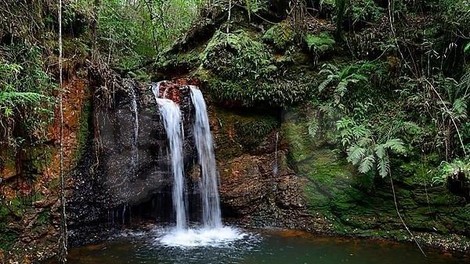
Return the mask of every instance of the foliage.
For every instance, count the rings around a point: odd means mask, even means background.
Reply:
[[[53,100],[51,96],[54,90],[50,76],[43,70],[44,63],[41,57],[40,50],[37,46],[17,45],[2,47],[6,55],[4,58],[0,58],[0,122],[2,134],[1,143],[14,144],[19,143],[14,137],[34,138],[38,140],[45,138],[45,126],[52,120],[53,114]],[[15,135],[13,131],[18,131]]]
[[[289,78],[281,80],[237,80],[225,80],[214,76],[210,76],[208,82],[208,86],[214,98],[220,101],[225,101],[236,102],[247,107],[259,105],[282,106],[291,105],[304,100],[308,97],[308,92],[312,90],[312,85],[308,82],[309,79],[299,80]]]
[[[375,135],[372,133],[371,129],[364,124],[358,124],[355,120],[347,118],[343,118],[336,123],[341,142],[347,153],[347,160],[358,167],[359,172],[364,174],[377,171],[381,177],[385,177],[390,174],[390,153],[401,154],[406,154],[406,149],[402,140],[398,138],[386,138]]]
[[[331,49],[335,43],[334,39],[327,33],[323,32],[317,35],[307,34],[305,37],[305,41],[309,50],[313,51],[314,53],[319,54],[326,52],[326,51]]]
[[[163,50],[180,36],[194,21],[198,14],[198,6],[200,6],[202,1],[198,0],[175,0],[167,1],[163,0],[153,1],[127,1],[114,0],[110,1],[102,1],[98,8],[96,16],[98,21],[97,33],[101,48],[112,58],[112,65],[124,70],[131,70],[139,67],[147,60],[155,56],[158,52]],[[85,4],[92,0],[82,0]]]
[[[231,79],[242,78],[258,79],[267,75],[277,70],[268,51],[264,45],[260,42],[254,40],[244,31],[241,30],[230,33],[224,33],[218,30],[207,45],[205,51],[201,54],[202,66],[207,69],[211,70],[219,75],[223,78]]]
[[[352,88],[354,84],[359,85],[365,85],[368,80],[367,75],[370,71],[371,68],[369,63],[365,62],[365,63],[354,64],[348,65],[340,69],[336,66],[332,64],[324,64],[319,74],[327,77],[323,80],[318,87],[318,91],[321,93],[326,91],[332,93],[332,96],[336,105],[339,105],[342,99],[348,90],[348,89]]]
[[[432,179],[432,183],[437,185],[438,184],[444,184],[446,183],[448,178],[452,178],[458,176],[459,174],[463,174],[467,181],[470,181],[470,160],[468,157],[465,159],[456,159],[451,162],[447,162],[445,161],[438,167],[439,171],[437,175]]]
[[[299,101],[305,99],[304,95],[310,90],[312,76],[310,76],[303,71],[300,72],[295,69],[287,69],[283,70],[283,76],[279,76],[281,69],[274,63],[276,63],[265,45],[259,41],[253,40],[249,33],[242,30],[238,30],[230,33],[225,33],[221,31],[217,31],[207,45],[200,58],[202,63],[198,73],[205,76],[201,76],[208,81],[209,87],[214,97],[220,100],[238,101],[245,106],[251,106],[261,102],[265,104],[276,106],[281,106],[294,103]]]
[[[273,26],[266,31],[262,37],[264,41],[268,43],[272,43],[275,48],[279,50],[286,50],[289,46],[290,45],[294,43],[294,32],[292,27],[288,22],[284,21]]]
[[[248,14],[248,18],[251,22],[251,17],[253,13],[256,13],[260,11],[261,10],[266,10],[268,5],[268,1],[264,0],[243,0]]]
[[[383,14],[383,8],[379,7],[374,0],[352,0],[347,11],[348,15],[352,21],[353,25],[360,22],[364,23],[365,22],[369,23],[377,21]]]

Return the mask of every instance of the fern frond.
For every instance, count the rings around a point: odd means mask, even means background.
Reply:
[[[463,98],[459,98],[455,100],[453,104],[452,110],[455,116],[456,117],[461,118],[465,118],[468,116],[466,115],[467,109],[467,103],[465,99]]]
[[[0,104],[15,106],[16,105],[21,105],[34,103],[38,103],[42,101],[47,101],[51,98],[49,97],[38,93],[30,92],[0,92]]]
[[[353,134],[354,138],[358,139],[362,137],[368,137],[370,134],[370,130],[363,125],[358,125],[354,127],[352,133],[353,131]]]
[[[333,71],[329,69],[326,68],[321,70],[320,69],[319,74],[322,75],[327,74],[328,76],[333,75],[335,75]]]
[[[377,169],[378,167],[379,174],[382,178],[386,177],[389,174],[390,170],[390,163],[388,155],[385,154],[383,157],[378,159]]]
[[[326,63],[322,65],[322,70],[328,70],[332,73],[335,72],[339,72],[339,68],[338,67],[334,65],[329,63]]]
[[[313,138],[315,137],[319,128],[319,126],[317,120],[312,120],[308,125],[308,131],[309,135]]]
[[[320,84],[318,87],[318,91],[321,92],[330,84],[332,80],[331,78],[328,78],[326,79],[321,83]]]
[[[349,147],[347,153],[347,160],[353,164],[353,165],[357,165],[362,160],[365,155],[366,151],[366,149],[361,147],[357,145],[352,145],[354,146]]]
[[[383,144],[380,144],[375,147],[375,153],[379,160],[383,159],[386,155],[386,150]]]
[[[373,142],[372,138],[369,137],[365,135],[363,136],[358,138],[357,143],[359,145],[365,147],[367,147],[371,146]]]
[[[375,159],[373,155],[368,155],[370,156],[366,156],[361,162],[358,169],[360,173],[367,173],[371,171],[374,165],[375,161]]]
[[[402,140],[397,138],[393,138],[395,139],[389,139],[385,144],[384,142],[384,147],[389,149],[395,153],[400,154],[404,154],[406,151],[406,149]]]
[[[336,126],[337,130],[340,130],[352,127],[353,126],[355,126],[355,121],[350,118],[342,117],[344,118],[342,118],[336,122]]]
[[[336,87],[335,92],[337,94],[341,97],[343,97],[346,92],[347,92],[347,88],[348,82],[347,80],[344,80],[340,81]]]

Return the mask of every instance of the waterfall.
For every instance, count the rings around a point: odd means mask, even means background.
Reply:
[[[210,130],[206,106],[202,93],[194,86],[190,86],[191,97],[195,110],[195,122],[193,128],[195,144],[198,152],[198,157],[202,175],[200,183],[200,187],[202,203],[203,219],[202,228],[194,229],[187,227],[187,222],[184,199],[183,156],[182,140],[184,135],[181,123],[181,114],[178,105],[171,100],[159,98],[160,92],[160,83],[153,84],[151,87],[160,110],[161,115],[170,145],[171,164],[174,178],[173,193],[173,203],[177,218],[177,227],[157,237],[158,242],[166,246],[187,248],[189,247],[223,245],[239,239],[243,239],[244,234],[231,227],[225,227],[222,225],[220,205],[218,189],[218,178],[215,159],[212,136]]]
[[[181,125],[181,114],[179,106],[174,102],[168,99],[164,99],[158,98],[159,92],[159,84],[152,85],[152,90],[154,94],[166,132],[170,147],[171,163],[172,172],[174,180],[172,195],[173,201],[173,207],[176,214],[176,230],[183,230],[187,228],[186,208],[184,198],[184,193],[183,160],[183,139]]]
[[[201,166],[202,179],[200,183],[200,187],[202,199],[203,221],[204,228],[218,228],[222,227],[221,215],[217,179],[217,174],[215,157],[212,137],[210,129],[206,106],[203,96],[200,90],[193,86],[190,86],[191,90],[191,98],[195,109],[194,138],[198,154],[199,163]]]
[[[276,132],[275,149],[275,162],[273,166],[273,175],[276,176],[277,176],[278,172],[278,148],[279,136],[279,132]]]
[[[133,87],[132,86],[130,90],[131,94],[131,109],[134,115],[134,135],[132,147],[132,155],[131,160],[133,173],[132,177],[136,178],[136,170],[138,162],[139,162],[138,145],[139,123],[138,114],[137,97]]]

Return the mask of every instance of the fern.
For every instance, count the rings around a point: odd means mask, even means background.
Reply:
[[[339,133],[342,145],[346,148],[347,157],[347,161],[358,167],[358,171],[361,173],[367,173],[372,172],[376,168],[376,173],[382,177],[387,176],[390,172],[390,166],[389,151],[398,154],[406,154],[406,149],[402,140],[398,138],[389,139],[382,143],[378,142],[378,137],[374,135],[370,128],[363,124],[358,124],[354,119],[344,117],[335,123]]]
[[[395,153],[400,154],[404,154],[406,151],[406,149],[402,140],[397,138],[393,138],[395,139],[391,139],[387,140],[385,144],[384,143],[384,148],[389,149]]]
[[[37,93],[31,92],[0,92],[0,105],[9,105],[13,106],[21,104],[21,105],[38,103],[42,101],[46,101],[50,100],[50,97],[42,95]]]
[[[366,153],[366,149],[361,147],[357,145],[354,145],[349,148],[348,147],[347,156],[347,160],[353,164],[354,165],[356,165],[360,163],[364,157]]]
[[[375,146],[375,154],[377,155],[378,159],[383,159],[386,155],[386,150],[383,144],[382,144]]]
[[[324,91],[330,84],[333,88],[333,92],[332,96],[334,99],[335,104],[339,105],[342,99],[347,92],[351,87],[352,84],[358,84],[362,82],[366,83],[368,81],[368,77],[362,72],[364,71],[368,72],[372,70],[371,69],[370,63],[362,63],[358,64],[348,65],[340,69],[336,66],[332,64],[322,64],[322,70],[318,73],[321,75],[326,75],[326,79],[320,83],[318,89],[320,93]]]
[[[331,74],[329,77],[322,82],[320,84],[318,87],[318,91],[321,92],[335,79],[331,78],[330,79]]]
[[[365,157],[361,162],[358,169],[360,173],[366,173],[370,172],[373,168],[375,163],[375,159],[373,155],[369,155]]]
[[[467,103],[465,98],[457,98],[454,102],[452,107],[452,111],[454,115],[454,118],[464,119],[467,118]]]
[[[388,155],[384,154],[386,155],[379,159],[378,158],[378,162],[377,166],[379,174],[382,178],[385,178],[390,172],[390,163]]]

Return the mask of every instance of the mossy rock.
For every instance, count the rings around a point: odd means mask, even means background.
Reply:
[[[86,100],[81,112],[80,117],[80,125],[78,133],[78,146],[77,150],[75,154],[75,161],[79,161],[83,156],[87,147],[88,140],[90,133],[90,118],[92,114],[93,109],[92,106],[91,99],[87,99],[89,100]]]
[[[18,238],[18,234],[15,232],[7,228],[2,224],[0,224],[0,249],[6,251],[10,250]]]
[[[306,100],[309,91],[313,89],[312,83],[307,81],[309,79],[302,79],[302,75],[298,76],[298,79],[278,79],[274,80],[264,79],[240,79],[234,80],[221,78],[217,76],[206,76],[207,86],[213,98],[220,102],[229,102],[246,107],[262,106],[281,107],[295,104],[300,102]],[[198,77],[202,75],[197,74]]]
[[[308,33],[304,38],[305,43],[309,50],[311,52],[316,56],[314,57],[319,57],[324,55],[331,51],[333,49],[336,42],[330,34],[326,32],[322,32],[316,35]]]
[[[170,50],[166,51],[159,55],[154,65],[162,72],[168,72],[169,74],[176,69],[178,70],[182,69],[185,71],[189,71],[192,69],[197,68],[197,66],[201,64],[200,55],[204,50],[203,46],[198,46],[192,50],[186,51],[181,51],[178,53],[174,53]]]
[[[291,24],[285,20],[283,22],[276,24],[267,30],[264,34],[262,38],[266,43],[273,45],[276,49],[281,50],[285,50],[294,43],[294,39],[295,35]]]
[[[28,150],[28,154],[30,157],[32,167],[33,165],[33,170],[39,173],[46,169],[50,164],[52,160],[53,154],[53,147],[45,145],[41,145],[39,146],[32,147]]]
[[[255,116],[257,115],[238,119],[235,124],[236,133],[238,140],[246,149],[251,150],[255,149],[264,139],[269,133],[279,126],[279,122],[275,117],[271,116]]]
[[[202,66],[224,79],[234,79],[242,78],[257,79],[270,73],[278,69],[273,64],[271,55],[264,44],[253,39],[248,32],[241,30],[229,33],[225,33],[221,31],[217,31],[207,45],[204,51],[201,55]]]
[[[220,108],[216,108],[215,115],[218,120],[219,127],[214,131],[215,135],[217,150],[217,156],[223,160],[233,158],[241,155],[244,153],[253,151],[257,149],[259,145],[266,141],[268,135],[279,127],[279,121],[277,117],[274,113],[264,113],[238,111],[236,110],[230,111]]]

